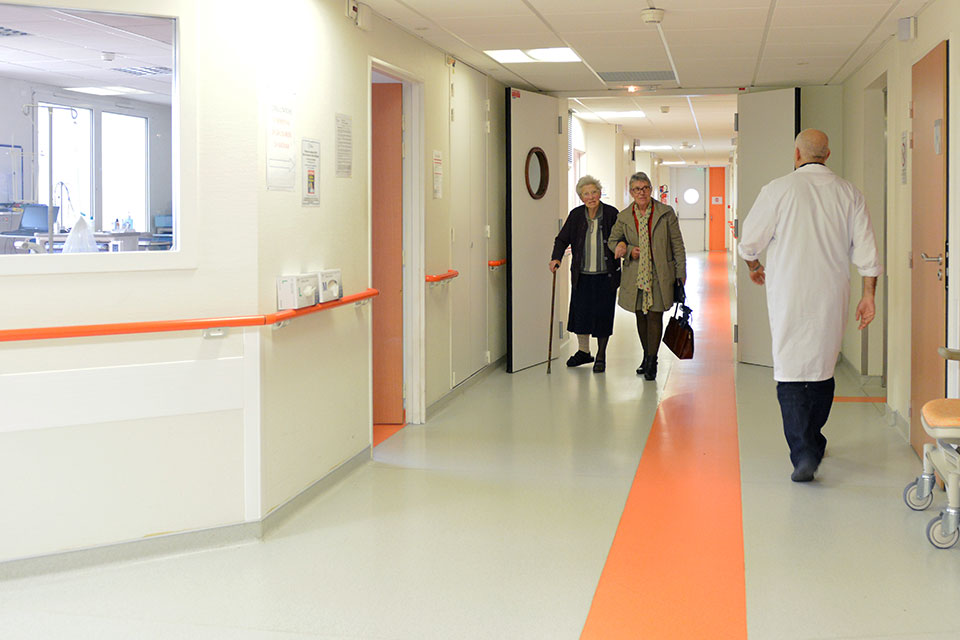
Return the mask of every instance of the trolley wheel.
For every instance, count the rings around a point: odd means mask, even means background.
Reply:
[[[903,492],[903,500],[910,509],[917,511],[922,511],[926,509],[932,504],[934,498],[932,490],[922,501],[917,494],[918,484],[918,480],[915,480],[906,486]]]
[[[950,549],[960,538],[960,528],[954,531],[952,536],[944,536],[942,528],[942,517],[939,516],[930,521],[927,527],[927,537],[930,543],[935,547],[939,549]]]

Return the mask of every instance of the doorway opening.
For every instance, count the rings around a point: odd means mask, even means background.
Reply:
[[[422,166],[423,82],[388,63],[370,59],[370,123],[369,174],[371,285],[381,292],[373,305],[371,347],[371,443],[374,448],[409,423],[423,423],[425,401],[424,364],[423,170]]]

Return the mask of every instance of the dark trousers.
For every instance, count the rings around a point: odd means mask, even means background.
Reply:
[[[818,465],[823,457],[827,441],[820,431],[827,421],[832,405],[835,388],[834,378],[817,382],[777,382],[777,393],[782,415],[784,433],[790,449],[791,462],[796,467],[801,460],[808,460]]]

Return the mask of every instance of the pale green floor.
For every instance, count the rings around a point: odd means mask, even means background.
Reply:
[[[561,366],[571,344],[548,378],[541,367],[511,375],[499,370],[473,383],[422,426],[409,426],[376,449],[376,460],[357,469],[303,509],[266,542],[169,558],[0,582],[0,638],[5,639],[187,639],[273,640],[303,638],[391,640],[452,639],[576,639],[579,635],[654,416],[659,388],[670,374],[671,355],[664,356],[658,383],[644,383],[633,372],[639,358],[630,315],[619,315],[605,375]],[[827,429],[828,451],[816,483],[793,484],[770,369],[740,364],[737,370],[749,638],[756,640],[803,638],[947,639],[960,637],[953,619],[960,604],[960,549],[935,551],[924,538],[925,525],[943,503],[942,491],[928,513],[911,512],[902,502],[901,490],[920,470],[919,460],[873,404],[835,404]],[[862,395],[855,378],[840,370],[837,394]]]

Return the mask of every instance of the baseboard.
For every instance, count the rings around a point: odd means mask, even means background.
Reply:
[[[260,522],[250,522],[199,530],[176,533],[94,547],[0,562],[0,581],[4,581],[47,574],[66,572],[98,566],[151,559],[256,542],[260,534]]]
[[[505,365],[506,361],[506,354],[495,361],[487,365],[460,383],[443,396],[433,403],[428,406],[426,410],[426,419],[428,420],[433,417],[453,400],[457,398],[474,385]]]
[[[368,446],[299,493],[274,509],[261,520],[205,529],[173,533],[69,551],[17,559],[0,562],[0,581],[4,581],[120,563],[140,561],[254,543],[273,534],[294,515],[314,499],[371,458],[371,447]]]
[[[911,443],[909,434],[910,430],[910,424],[898,411],[894,410],[887,405],[887,411],[886,415],[887,423],[898,432],[907,444]]]
[[[260,537],[265,538],[273,534],[286,522],[310,502],[356,469],[372,459],[372,447],[368,446],[338,466],[296,495],[270,511],[260,522],[261,528]]]

